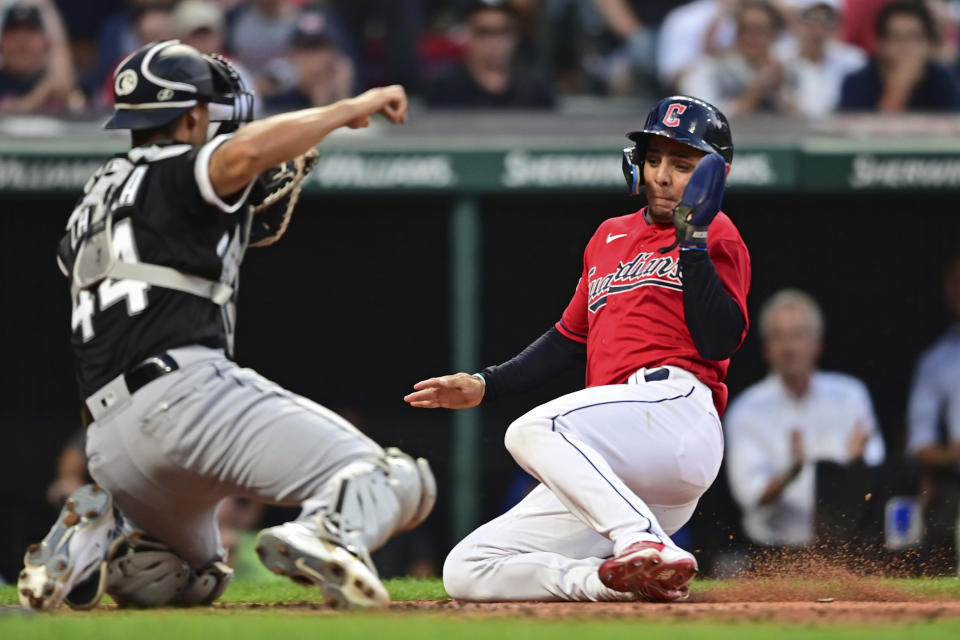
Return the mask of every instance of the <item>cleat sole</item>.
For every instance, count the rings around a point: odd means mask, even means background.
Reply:
[[[689,595],[689,584],[698,572],[696,561],[692,556],[673,553],[674,559],[665,559],[660,550],[652,547],[646,547],[608,560],[599,568],[599,574],[604,585],[616,591],[636,593],[646,600],[657,602],[673,602],[687,599]]]
[[[21,605],[31,609],[50,609],[59,605],[73,587],[85,578],[100,563],[95,563],[79,568],[74,565],[71,548],[74,536],[83,531],[107,525],[107,517],[112,525],[112,500],[109,493],[94,485],[88,485],[76,490],[65,503],[60,514],[42,542],[28,545],[24,558],[24,569],[18,574],[18,587]]]
[[[283,540],[266,529],[258,537],[256,550],[264,566],[275,574],[284,575],[298,583],[315,585],[323,592],[325,604],[334,608],[354,609],[385,606],[389,601],[389,594],[365,565],[342,548],[317,540],[324,557],[318,557],[319,554],[301,549],[296,545]]]

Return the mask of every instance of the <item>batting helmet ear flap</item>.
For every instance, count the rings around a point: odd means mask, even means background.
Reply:
[[[642,160],[639,156],[638,148],[635,146],[623,148],[622,170],[631,195],[640,195],[644,188],[642,169]]]

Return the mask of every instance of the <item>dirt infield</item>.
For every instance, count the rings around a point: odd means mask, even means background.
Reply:
[[[661,621],[754,622],[812,624],[853,623],[885,624],[937,620],[960,619],[960,600],[942,596],[920,595],[878,578],[859,577],[841,570],[832,570],[830,578],[744,578],[702,587],[685,603],[659,604],[641,602],[596,603],[546,602],[474,603],[445,600],[424,600],[393,603],[389,610],[394,613],[418,612],[461,618],[515,617],[548,620],[565,619],[645,619]],[[284,603],[276,605],[233,604],[214,605],[228,609],[264,606],[331,613],[320,603]]]
[[[754,622],[826,625],[838,623],[886,624],[960,619],[960,600],[917,596],[896,588],[874,583],[862,583],[859,591],[844,590],[822,585],[773,585],[758,580],[755,584],[740,583],[713,590],[707,589],[694,594],[687,603],[659,604],[640,602],[597,603],[579,602],[540,602],[470,603],[446,600],[423,600],[392,603],[388,612],[395,614],[416,613],[459,619],[512,618],[555,620],[645,619],[664,622],[677,621],[722,622]],[[270,603],[237,602],[215,603],[211,608],[224,611],[277,610],[323,616],[344,614],[319,602],[302,601]],[[0,615],[20,612],[17,605],[0,605]],[[86,612],[74,612],[63,606],[57,614],[84,616]],[[101,605],[100,611],[116,610],[116,605]]]
[[[815,548],[786,552],[771,552],[757,555],[753,564],[733,580],[697,585],[689,601],[675,604],[656,604],[640,602],[605,603],[464,603],[452,601],[419,601],[392,604],[393,611],[432,611],[461,616],[518,616],[534,618],[637,618],[663,620],[752,621],[811,623],[888,623],[960,618],[960,599],[943,594],[931,595],[903,588],[903,584],[884,579],[892,567],[832,545],[826,550]]]
[[[766,565],[766,570],[725,582],[699,585],[688,602],[669,604],[634,602],[603,603],[541,602],[473,603],[444,600],[424,600],[392,603],[390,612],[421,612],[459,618],[514,617],[534,619],[645,619],[661,621],[756,622],[811,624],[856,623],[882,624],[954,619],[960,619],[960,599],[942,595],[924,595],[878,577],[861,576],[842,568],[817,562],[806,556],[799,565],[794,559],[773,561]],[[287,603],[275,606],[321,612],[325,609],[321,603]],[[226,608],[258,605],[226,604]]]
[[[543,603],[529,602],[507,603],[472,603],[425,601],[393,603],[391,611],[430,611],[449,615],[477,617],[500,616],[552,619],[636,618],[663,621],[827,623],[843,622],[858,623],[888,623],[960,618],[960,601],[855,602],[851,601],[816,602],[704,602],[699,600],[680,604],[624,603]]]

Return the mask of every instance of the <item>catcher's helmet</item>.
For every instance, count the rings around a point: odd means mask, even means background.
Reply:
[[[623,172],[632,194],[637,196],[643,188],[643,162],[649,137],[655,135],[669,138],[703,151],[719,153],[728,163],[732,163],[734,148],[729,124],[724,114],[711,104],[692,97],[679,95],[666,98],[658,102],[650,111],[642,130],[630,132],[626,136],[634,142],[635,146],[624,149],[623,162]]]
[[[249,122],[253,115],[253,95],[247,89],[234,67],[222,56],[202,54],[195,49],[176,40],[147,44],[128,56],[117,68],[114,75],[115,112],[103,127],[110,129],[152,129],[169,123],[197,104],[206,103],[211,104],[210,117],[212,122]]]

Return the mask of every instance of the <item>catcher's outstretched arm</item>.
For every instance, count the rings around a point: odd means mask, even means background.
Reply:
[[[403,86],[393,85],[369,90],[355,97],[339,101],[329,106],[312,108],[277,115],[245,125],[229,140],[218,147],[212,154],[209,167],[211,183],[216,194],[222,198],[242,190],[257,176],[268,169],[302,154],[322,140],[331,132],[341,127],[361,128],[368,126],[371,116],[380,112],[393,124],[405,123],[407,115],[407,99]]]

